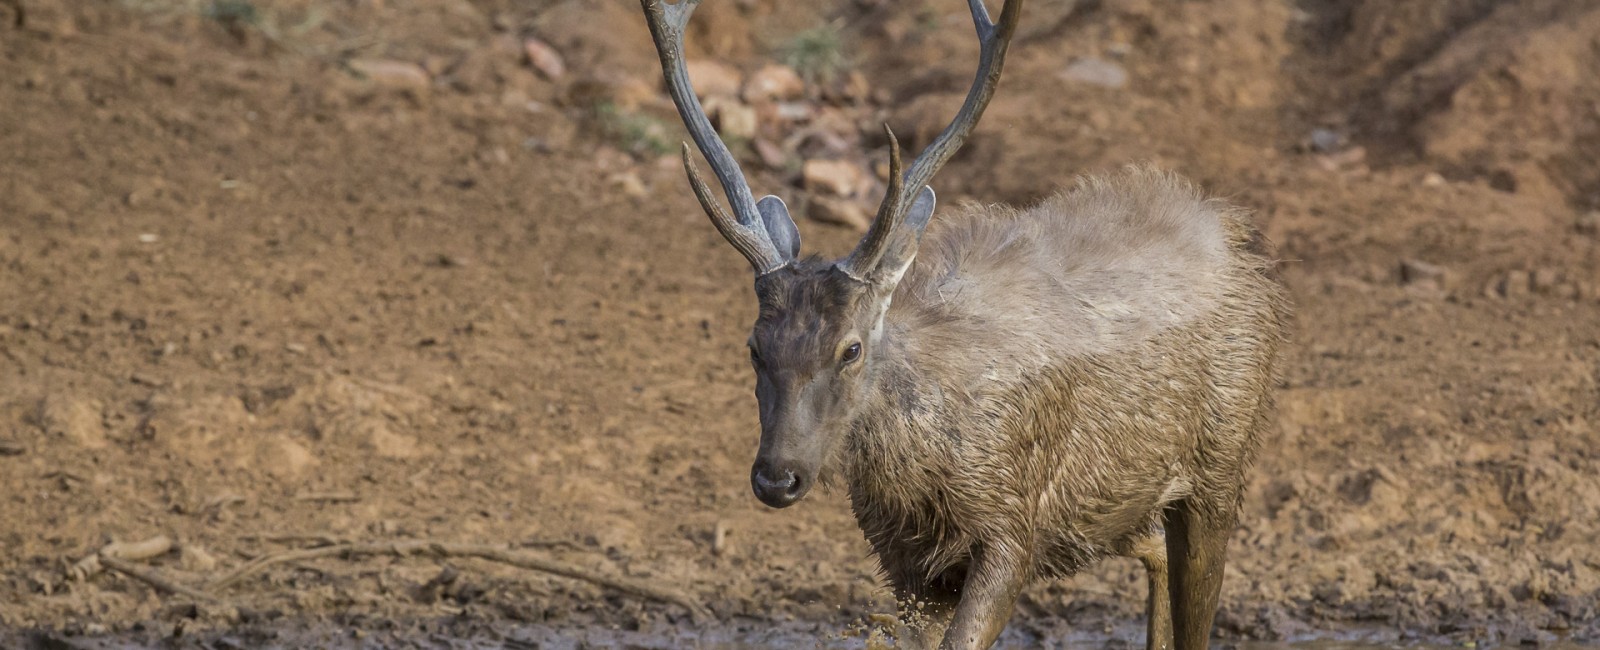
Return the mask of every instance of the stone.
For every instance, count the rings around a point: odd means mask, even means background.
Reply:
[[[263,463],[263,468],[268,474],[281,479],[289,479],[299,477],[307,470],[319,464],[316,457],[307,447],[288,436],[276,434],[262,441],[259,448],[259,457]]]
[[[1499,295],[1509,298],[1517,298],[1526,296],[1529,292],[1531,285],[1531,278],[1528,272],[1520,270],[1513,270],[1508,272],[1502,277],[1498,286]]]
[[[1128,74],[1120,64],[1097,57],[1086,57],[1070,63],[1061,73],[1063,80],[1114,89],[1123,88],[1128,80]]]
[[[848,227],[859,232],[864,232],[869,228],[871,221],[866,209],[859,203],[850,199],[815,196],[811,199],[808,213],[811,218],[820,222]]]
[[[610,179],[613,186],[629,197],[636,199],[643,199],[648,197],[648,188],[636,172],[629,170],[616,173]]]
[[[102,405],[97,401],[69,395],[53,394],[41,401],[36,416],[37,424],[48,436],[61,439],[87,449],[98,449],[107,446],[102,415]]]
[[[840,160],[812,159],[804,162],[802,168],[802,181],[805,188],[812,191],[843,197],[853,196],[862,184],[863,172],[860,167],[848,161]]]
[[[708,117],[712,120],[719,134],[725,138],[749,139],[754,137],[758,128],[758,120],[756,110],[731,96],[717,95],[708,98],[702,103]]]
[[[523,41],[523,49],[531,66],[547,79],[553,81],[558,80],[566,74],[566,67],[563,59],[553,47],[541,40],[529,37]]]
[[[685,62],[686,70],[697,95],[703,99],[708,97],[719,96],[734,97],[739,95],[743,81],[740,71],[732,66],[719,61],[703,59],[692,59]]]
[[[1444,289],[1448,287],[1451,273],[1447,268],[1415,259],[1403,259],[1400,263],[1399,275],[1401,284],[1405,285]]]
[[[1591,211],[1577,218],[1575,224],[1575,228],[1579,233],[1591,236],[1600,235],[1600,211]]]
[[[764,66],[748,78],[743,85],[742,95],[746,102],[754,103],[797,99],[805,94],[805,83],[793,69],[781,64],[772,63]]]
[[[1546,267],[1534,270],[1530,275],[1530,287],[1536,292],[1543,294],[1550,293],[1555,289],[1562,279],[1561,273],[1557,269]]]
[[[752,142],[753,149],[764,165],[773,170],[780,170],[784,168],[788,160],[788,156],[780,146],[764,138],[755,138]]]
[[[353,59],[348,64],[350,68],[375,84],[386,87],[405,90],[426,90],[431,84],[431,76],[419,65],[408,62],[390,59]]]
[[[1345,142],[1344,136],[1334,129],[1318,128],[1312,131],[1310,139],[1313,148],[1320,153],[1332,153],[1342,147]]]

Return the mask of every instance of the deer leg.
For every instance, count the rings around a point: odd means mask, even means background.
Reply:
[[[1009,552],[987,547],[981,550],[971,566],[961,598],[955,609],[954,617],[940,646],[941,650],[984,650],[991,647],[1002,631],[1012,615],[1016,601],[1029,576],[1029,561],[1025,553]]]
[[[1160,535],[1153,535],[1136,541],[1131,555],[1140,561],[1146,570],[1148,587],[1147,598],[1147,650],[1171,650],[1173,643],[1171,597],[1169,593],[1167,551],[1164,541]]]
[[[1226,547],[1236,520],[1236,514],[1232,508],[1218,508],[1192,498],[1172,505],[1166,512],[1165,524],[1171,610],[1175,650],[1205,650],[1208,646],[1213,622],[1219,600],[1225,564]]]

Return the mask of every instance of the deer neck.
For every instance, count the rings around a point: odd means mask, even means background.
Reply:
[[[904,485],[901,479],[910,474],[922,475],[950,457],[953,440],[948,434],[952,423],[948,392],[916,356],[915,332],[888,323],[876,347],[874,386],[849,433],[844,468],[852,490],[882,491]]]

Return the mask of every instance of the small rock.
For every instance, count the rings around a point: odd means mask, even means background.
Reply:
[[[782,170],[786,165],[788,157],[782,148],[768,140],[761,138],[757,138],[752,141],[753,148],[764,165],[773,170]]]
[[[858,102],[868,100],[873,90],[869,79],[861,71],[852,70],[843,75],[840,81],[836,83],[833,93],[839,99],[849,102]]]
[[[1310,138],[1313,148],[1320,153],[1331,153],[1341,148],[1345,142],[1344,136],[1335,130],[1323,128],[1318,128],[1313,130]]]
[[[142,233],[138,235],[137,239],[140,243],[151,244],[159,241],[159,235],[152,233]]]
[[[648,198],[648,189],[638,174],[631,171],[625,171],[613,175],[610,180],[613,186],[629,197],[637,199]]]
[[[786,65],[768,64],[750,76],[744,83],[742,94],[745,101],[752,103],[798,99],[805,93],[805,83],[796,72]]]
[[[374,451],[379,457],[404,459],[417,457],[420,453],[419,445],[415,438],[404,434],[396,433],[381,427],[377,427],[369,431],[369,443]]]
[[[97,401],[56,394],[42,399],[37,412],[37,423],[48,436],[62,438],[88,449],[98,449],[106,446],[101,404]]]
[[[808,102],[779,102],[771,107],[771,121],[790,122],[805,122],[810,120],[816,112],[816,107]]]
[[[848,161],[839,160],[813,159],[805,161],[802,167],[802,180],[804,188],[817,192],[821,192],[843,197],[852,196],[862,184],[863,172],[858,166]]]
[[[1576,220],[1575,225],[1577,232],[1591,236],[1600,235],[1600,211],[1592,211],[1581,216]]]
[[[719,96],[734,97],[739,95],[743,80],[740,72],[736,68],[716,60],[698,59],[686,61],[685,66],[690,80],[697,95],[702,98]]]
[[[1315,156],[1319,166],[1328,171],[1336,171],[1342,168],[1358,165],[1364,161],[1366,154],[1364,147],[1354,146],[1334,153]]]
[[[431,77],[421,66],[403,61],[388,59],[354,59],[349,62],[348,66],[362,76],[379,85],[392,88],[410,90],[426,90],[431,82]]]
[[[1561,273],[1555,269],[1546,267],[1534,270],[1530,275],[1530,287],[1536,292],[1543,294],[1552,292],[1561,281]]]
[[[1529,292],[1531,285],[1531,278],[1528,272],[1520,270],[1514,270],[1508,272],[1502,277],[1498,287],[1498,293],[1502,296],[1509,298],[1518,298],[1526,296]]]
[[[1448,182],[1443,176],[1436,172],[1429,172],[1422,177],[1421,184],[1426,187],[1444,187]]]
[[[758,127],[756,110],[729,96],[712,96],[705,100],[704,107],[708,115],[715,123],[718,133],[724,137],[748,139],[755,135]]]
[[[1086,57],[1073,62],[1066,67],[1061,74],[1062,78],[1069,81],[1116,89],[1125,86],[1128,79],[1128,75],[1125,69],[1117,63],[1096,57]]]
[[[188,542],[181,546],[179,564],[184,570],[194,572],[209,572],[215,570],[218,565],[216,558],[200,546]]]
[[[523,48],[530,65],[537,70],[547,79],[553,81],[558,80],[564,76],[566,71],[564,61],[558,52],[548,44],[538,39],[529,37],[523,41]]]
[[[817,221],[848,227],[859,232],[864,232],[870,227],[871,220],[865,208],[857,202],[847,199],[818,196],[812,196],[808,213],[811,218]]]
[[[1405,285],[1415,285],[1443,289],[1447,287],[1450,274],[1449,270],[1441,266],[1414,259],[1403,259],[1400,264],[1400,282]]]
[[[264,468],[267,473],[282,479],[298,477],[308,469],[318,464],[316,457],[308,448],[291,438],[280,434],[261,442],[259,457],[264,461]]]

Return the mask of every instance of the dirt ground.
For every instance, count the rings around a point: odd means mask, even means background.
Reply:
[[[276,564],[219,587],[216,578],[266,554],[338,544],[431,541],[495,546],[686,593],[727,629],[868,630],[894,609],[841,494],[820,494],[784,512],[761,507],[747,485],[758,431],[743,343],[754,314],[747,264],[706,223],[671,152],[680,137],[636,3],[625,0],[95,0],[0,0],[0,561],[0,629],[153,639],[200,633],[244,648],[287,629],[329,629],[356,639],[493,638],[503,630],[694,630],[683,607],[539,570],[438,553],[337,555]],[[935,179],[942,198],[1029,203],[1086,174],[1154,160],[1253,210],[1280,251],[1299,312],[1277,431],[1264,448],[1233,546],[1217,634],[1232,640],[1323,637],[1375,630],[1391,638],[1510,642],[1600,641],[1600,295],[1600,5],[1586,0],[1088,0],[1031,3],[997,99],[965,151]],[[691,52],[750,72],[779,57],[789,36],[819,26],[834,31],[866,90],[833,102],[850,155],[882,161],[884,120],[919,148],[958,105],[976,55],[964,9],[958,1],[791,3],[713,0],[697,16]],[[1139,566],[1120,560],[1025,593],[1010,634],[1032,639],[1087,629],[1130,644],[1145,596]],[[211,593],[216,602],[163,593],[115,571],[73,568],[108,543],[162,537],[174,548],[136,566]],[[793,163],[811,146],[803,139],[768,166],[745,150],[753,186],[807,206]],[[859,236],[853,229],[801,218],[807,247],[840,254]],[[565,71],[530,65],[526,37],[559,53]]]

